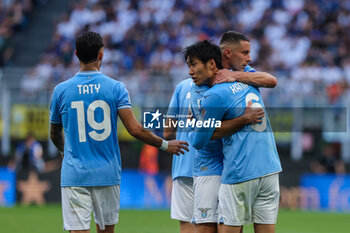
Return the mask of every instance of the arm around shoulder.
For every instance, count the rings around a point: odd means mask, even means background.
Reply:
[[[274,88],[277,84],[277,78],[272,75],[266,72],[252,72],[234,71],[223,69],[218,72],[214,83],[232,82],[237,81],[249,84],[257,87]]]
[[[272,75],[266,72],[242,72],[243,74],[243,76],[239,76],[239,78],[237,78],[237,81],[243,82],[257,87],[274,88],[277,84],[277,78]]]
[[[159,148],[164,150],[169,153],[179,155],[180,153],[183,154],[185,150],[188,151],[187,145],[189,143],[175,140],[168,142],[150,132],[149,130],[143,128],[136,118],[131,108],[126,108],[124,109],[118,110],[118,114],[127,130],[132,136],[145,143]]]

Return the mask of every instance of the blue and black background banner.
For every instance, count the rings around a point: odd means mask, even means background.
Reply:
[[[316,210],[339,212],[350,212],[350,175],[340,175],[328,174],[322,175],[306,174],[301,177],[299,186],[289,186],[281,185],[281,200],[280,207],[293,209]],[[29,204],[42,205],[48,203],[61,203],[61,198],[59,180],[60,171],[56,170],[48,173],[40,174],[33,172],[22,173],[17,175],[17,181],[15,172],[6,168],[0,168],[0,206],[12,206],[16,204],[31,205]],[[124,170],[122,173],[122,178],[120,200],[120,207],[124,209],[166,209],[170,208],[172,180],[169,175],[162,173],[152,175],[136,170]]]

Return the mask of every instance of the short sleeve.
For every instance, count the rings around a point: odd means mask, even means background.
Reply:
[[[57,86],[54,90],[51,101],[50,106],[50,123],[55,124],[62,124],[62,120],[60,110],[60,96]]]
[[[119,110],[127,108],[131,108],[132,105],[130,99],[129,93],[125,87],[123,83],[120,83],[118,90],[119,94],[119,100],[117,105],[117,109]]]

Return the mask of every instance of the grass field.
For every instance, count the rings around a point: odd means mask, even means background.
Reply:
[[[63,232],[61,210],[60,205],[47,205],[42,207],[32,206],[26,207],[18,206],[11,208],[0,208],[0,233],[54,233]],[[280,210],[278,221],[276,228],[276,233],[350,233],[350,214],[315,212],[308,212]],[[121,233],[174,233],[178,232],[178,222],[169,218],[170,213],[166,210],[121,210],[119,222],[116,228],[116,232]],[[253,229],[251,225],[244,228],[244,233],[252,233]],[[96,232],[94,224],[92,225],[91,232]]]

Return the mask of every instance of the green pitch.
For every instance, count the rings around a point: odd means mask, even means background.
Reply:
[[[62,228],[62,220],[61,209],[59,205],[47,205],[42,207],[32,206],[27,207],[17,206],[13,208],[0,208],[0,233],[55,233],[64,232]],[[276,233],[350,233],[350,214],[331,213],[319,212],[307,212],[280,210],[278,221],[276,228]],[[120,221],[116,227],[116,232],[121,233],[178,233],[178,222],[170,219],[170,215],[169,211],[163,210],[152,211],[140,210],[121,210],[120,215]],[[253,233],[252,225],[244,228],[244,233]],[[97,232],[93,224],[90,231],[93,233]]]

